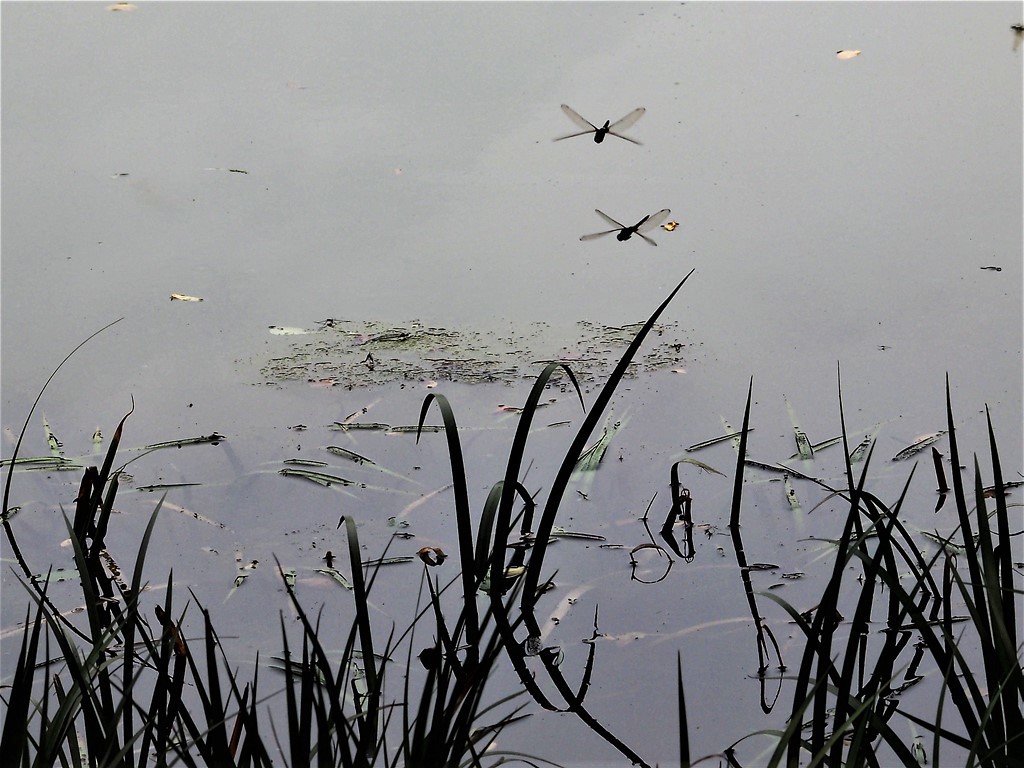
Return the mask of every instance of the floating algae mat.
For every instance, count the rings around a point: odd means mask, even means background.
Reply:
[[[313,329],[272,326],[271,358],[260,369],[265,382],[303,381],[323,386],[368,387],[403,381],[454,381],[463,383],[510,382],[535,376],[543,365],[554,360],[567,363],[580,381],[591,381],[608,374],[639,330],[642,322],[615,327],[580,320],[568,334],[564,326],[556,331],[547,323],[534,323],[521,330],[484,331],[429,327],[416,321],[397,326],[373,322],[326,319]],[[627,374],[680,367],[684,363],[688,345],[681,339],[682,330],[674,323],[655,326]]]

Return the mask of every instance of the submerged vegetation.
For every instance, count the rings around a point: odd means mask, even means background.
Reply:
[[[11,491],[21,440],[7,465],[2,524],[28,598],[16,664],[3,678],[4,721],[0,744],[5,765],[141,766],[146,765],[445,766],[549,763],[540,757],[502,752],[496,739],[505,727],[529,728],[528,707],[571,714],[633,764],[647,765],[643,744],[628,744],[587,706],[587,696],[597,664],[598,616],[582,669],[568,670],[561,647],[545,645],[538,607],[554,585],[548,544],[560,534],[559,511],[582,460],[602,453],[601,440],[589,446],[616,390],[685,278],[647,321],[640,326],[596,395],[543,495],[523,486],[530,428],[548,382],[563,374],[584,402],[573,364],[551,361],[542,368],[521,411],[505,465],[479,511],[473,510],[456,412],[443,394],[429,394],[422,405],[418,430],[436,408],[448,450],[458,541],[458,576],[443,582],[434,569],[449,556],[437,547],[424,547],[416,611],[384,633],[367,609],[388,550],[371,562],[364,559],[353,516],[345,516],[348,575],[327,561],[355,615],[340,650],[326,647],[320,628],[323,611],[311,613],[298,599],[288,570],[277,565],[301,639],[293,641],[282,617],[282,654],[256,663],[249,674],[231,666],[215,627],[215,618],[193,593],[190,606],[174,594],[171,576],[162,603],[148,601],[144,565],[163,501],[154,506],[126,582],[107,549],[106,536],[122,470],[113,468],[126,418],[119,423],[101,467],[86,467],[73,514],[64,518],[86,609],[81,621],[54,602],[49,590],[55,571],[40,577],[19,545]],[[684,684],[694,676],[680,652],[675,678],[680,764],[759,765],[1021,765],[1024,752],[1024,679],[1021,668],[1019,536],[1011,523],[1008,489],[990,416],[988,425],[991,477],[984,478],[979,458],[971,460],[972,484],[964,481],[948,384],[945,405],[952,485],[936,462],[941,501],[955,507],[958,527],[951,535],[932,534],[937,551],[927,556],[903,521],[911,472],[898,499],[886,504],[867,484],[876,449],[870,438],[851,444],[839,396],[844,478],[834,486],[810,477],[844,513],[831,553],[832,569],[815,609],[801,612],[771,591],[755,590],[750,574],[770,565],[748,562],[742,534],[745,475],[754,468],[780,470],[748,457],[752,381],[741,428],[722,437],[737,447],[728,531],[753,630],[763,711],[786,709],[785,727],[757,731],[709,756],[691,754],[689,735],[702,718]],[[656,539],[641,547],[691,560],[694,548],[690,493],[680,482],[680,463],[716,471],[689,456],[667,467],[673,502]],[[914,709],[899,696],[922,681],[925,661],[941,673],[941,690],[930,708]],[[795,658],[786,661],[764,608],[776,604],[800,632]],[[520,681],[512,691],[492,692],[487,685],[506,658]],[[188,611],[201,613],[203,634],[186,638],[183,619]],[[288,470],[326,485],[342,479],[310,468]],[[796,427],[798,456],[820,450]],[[766,739],[770,748],[752,755],[750,743]],[[370,460],[350,451],[338,455],[360,464]],[[906,450],[927,448],[925,437]]]

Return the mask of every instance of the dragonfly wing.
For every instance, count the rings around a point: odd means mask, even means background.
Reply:
[[[578,132],[560,136],[552,140],[557,141],[588,134],[595,132],[589,129],[587,130]]]
[[[620,131],[625,131],[637,122],[645,113],[645,108],[641,107],[634,110],[619,120],[609,126],[609,132]]]
[[[566,115],[577,125],[586,132],[595,131],[595,132],[599,129],[580,115],[574,110],[566,104],[562,104],[561,108]]]
[[[598,209],[595,209],[595,212],[604,219],[604,220],[613,225],[618,229],[625,229],[626,227]]]
[[[657,243],[652,239],[638,231],[636,234],[649,244],[653,246],[657,246]]]
[[[595,233],[587,234],[580,237],[580,241],[586,241],[590,240],[619,231],[619,229],[612,229],[614,230],[609,230]]]
[[[638,233],[646,232],[658,226],[667,218],[670,213],[670,209],[663,209],[647,217],[645,221],[636,228]]]
[[[642,145],[642,142],[627,136],[609,130],[608,133],[619,138],[638,145]]]

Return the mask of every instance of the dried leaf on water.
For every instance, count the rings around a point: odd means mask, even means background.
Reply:
[[[322,569],[316,569],[316,572],[327,576],[346,589],[350,591],[353,591],[353,586],[346,576],[336,569],[330,566]]]
[[[925,448],[930,446],[946,434],[946,430],[942,430],[919,437],[914,443],[898,452],[892,459],[892,461],[900,461],[916,454]]]
[[[283,476],[297,477],[311,481],[327,487],[334,485],[346,486],[363,485],[342,477],[325,473],[309,470],[285,468],[278,471]]]
[[[559,526],[553,526],[551,530],[551,536],[554,538],[570,538],[595,541],[606,541],[606,537],[597,534],[593,534],[568,530]]]
[[[173,447],[180,448],[188,445],[192,445],[208,443],[216,445],[225,440],[227,437],[216,432],[209,435],[162,442],[151,444],[144,446],[144,450],[153,450]]]
[[[416,554],[425,564],[432,567],[436,567],[442,564],[447,557],[446,553],[438,547],[432,547],[426,546],[419,549]]]
[[[368,463],[372,465],[376,464],[372,460],[355,452],[345,448],[337,446],[326,446],[325,450],[334,454],[348,459],[358,464]]]
[[[43,418],[44,431],[50,449],[54,456],[62,456],[63,454],[61,450],[63,444],[55,435],[44,413]]]
[[[789,475],[788,474],[784,476],[784,483],[787,500],[794,511],[800,511],[801,506],[795,490],[790,483]]]
[[[837,59],[846,60],[854,58],[862,54],[862,50],[841,50],[836,53]]]
[[[733,432],[694,444],[686,448],[685,451],[690,452],[696,451],[727,440],[737,439],[741,436],[739,432]],[[752,428],[747,433],[754,431]]]
[[[196,297],[188,295],[177,293],[170,294],[170,298],[172,301],[176,300],[186,302],[200,302],[204,300],[203,298]]]

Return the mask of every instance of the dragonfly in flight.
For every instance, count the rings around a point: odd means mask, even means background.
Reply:
[[[657,243],[643,233],[656,227],[670,215],[670,209],[664,209],[644,217],[633,226],[626,226],[615,220],[599,210],[595,209],[596,213],[609,223],[614,225],[614,229],[583,235],[580,240],[585,241],[597,238],[618,231],[616,238],[620,241],[627,241],[635,234],[651,245],[656,247]]]
[[[642,143],[619,132],[631,127],[646,111],[644,107],[637,108],[619,120],[614,123],[607,121],[600,127],[589,122],[566,104],[561,104],[561,110],[582,130],[577,132],[561,136],[554,139],[556,141],[592,133],[594,134],[594,143],[602,143],[606,135],[611,135],[638,145]]]

